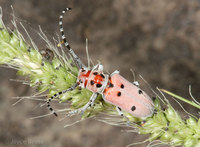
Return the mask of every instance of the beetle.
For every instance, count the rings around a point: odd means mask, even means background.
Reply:
[[[65,8],[59,18],[60,34],[61,32],[62,41],[67,49],[68,49],[70,54],[74,60],[79,69],[78,78],[77,76],[77,81],[73,86],[68,89],[55,94],[47,100],[47,105],[50,110],[53,114],[57,116],[57,115],[50,105],[50,101],[56,97],[62,94],[75,89],[76,87],[85,88],[93,92],[91,97],[87,104],[78,110],[75,110],[83,113],[89,107],[93,106],[95,100],[99,94],[101,94],[105,102],[115,105],[118,112],[122,117],[123,115],[122,110],[131,114],[136,117],[145,118],[151,116],[153,113],[154,107],[153,103],[151,99],[143,90],[139,88],[138,82],[136,81],[132,83],[127,80],[119,74],[119,71],[115,71],[111,74],[107,74],[103,73],[103,65],[99,64],[90,69],[83,64],[80,59],[75,53],[68,43],[64,34],[63,21],[64,14],[72,8]]]

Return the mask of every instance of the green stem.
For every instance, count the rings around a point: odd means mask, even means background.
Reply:
[[[177,95],[164,89],[159,89],[162,91],[165,93],[166,93],[180,100],[193,106],[199,109],[200,109],[200,105],[199,105],[192,101],[187,100],[187,99]]]

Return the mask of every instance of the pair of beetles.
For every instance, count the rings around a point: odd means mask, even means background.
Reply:
[[[132,83],[127,80],[119,74],[119,71],[115,71],[111,74],[107,74],[103,73],[103,65],[98,64],[92,68],[88,68],[82,63],[80,59],[74,52],[66,40],[65,33],[64,35],[63,20],[64,14],[72,8],[65,8],[60,16],[59,21],[60,30],[62,37],[62,41],[79,68],[79,71],[76,83],[70,88],[60,92],[47,99],[47,107],[51,110],[53,114],[57,116],[56,112],[51,108],[50,104],[51,100],[62,94],[73,90],[77,87],[85,88],[93,92],[91,97],[87,104],[78,110],[75,110],[83,113],[89,107],[93,106],[95,100],[100,93],[106,102],[116,106],[117,112],[118,110],[119,115],[123,116],[122,110],[129,113],[135,117],[144,118],[148,117],[152,115],[154,111],[154,105],[152,100],[143,90],[139,88],[138,82],[136,81]]]

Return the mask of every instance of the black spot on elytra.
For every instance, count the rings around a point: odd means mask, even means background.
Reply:
[[[117,96],[121,96],[121,92],[119,92],[118,91]]]
[[[101,84],[96,84],[96,87],[99,88],[103,85]]]
[[[121,86],[122,90],[124,87],[124,85],[122,83]]]
[[[99,75],[103,78],[104,78],[106,77],[102,74]]]
[[[61,95],[62,93],[62,91],[57,94]]]
[[[97,75],[98,73],[99,72],[94,72],[93,75]]]
[[[136,110],[136,108],[137,107],[133,106],[131,108],[132,111]]]
[[[92,79],[90,82],[91,85],[94,85],[94,81]]]
[[[111,82],[109,85],[109,88],[115,87],[114,86]]]
[[[138,93],[141,94],[143,93],[142,90],[139,90]]]

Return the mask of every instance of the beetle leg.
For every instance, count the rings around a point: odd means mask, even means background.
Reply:
[[[98,93],[93,93],[92,96],[91,96],[89,101],[86,105],[81,108],[80,109],[81,115],[83,115],[85,111],[86,111],[88,107],[92,107],[94,105],[94,101],[95,101],[98,95]]]
[[[55,98],[62,94],[66,93],[66,92],[74,90],[79,84],[80,83],[75,83],[73,86],[67,89],[62,91],[55,94],[49,98],[48,98],[46,102],[47,106],[52,113],[56,116],[57,116],[57,114],[50,105],[50,102]]]
[[[123,111],[122,113],[121,108],[116,106],[116,109],[118,113],[120,116],[124,116]]]
[[[129,126],[131,122],[130,121],[128,117],[124,115],[122,111],[121,112],[121,108],[116,106],[116,109],[119,115],[124,117],[127,123],[127,126]]]
[[[103,72],[103,65],[99,64],[95,65],[92,69],[93,70],[97,70],[99,72]]]
[[[99,64],[98,69],[98,71],[103,71],[103,65]]]
[[[119,74],[120,73],[119,70],[115,70],[111,75],[111,76],[115,74]]]
[[[134,81],[133,84],[134,85],[138,87],[140,86],[139,82],[138,81]]]
[[[91,69],[94,70],[100,65],[98,64],[96,65]]]
[[[94,105],[94,101],[95,101],[99,93],[93,93],[91,97],[90,98],[89,102],[86,104],[81,108],[77,110],[70,111],[68,114],[68,116],[71,116],[72,115],[80,112],[81,116],[82,116],[89,106],[90,107]]]

